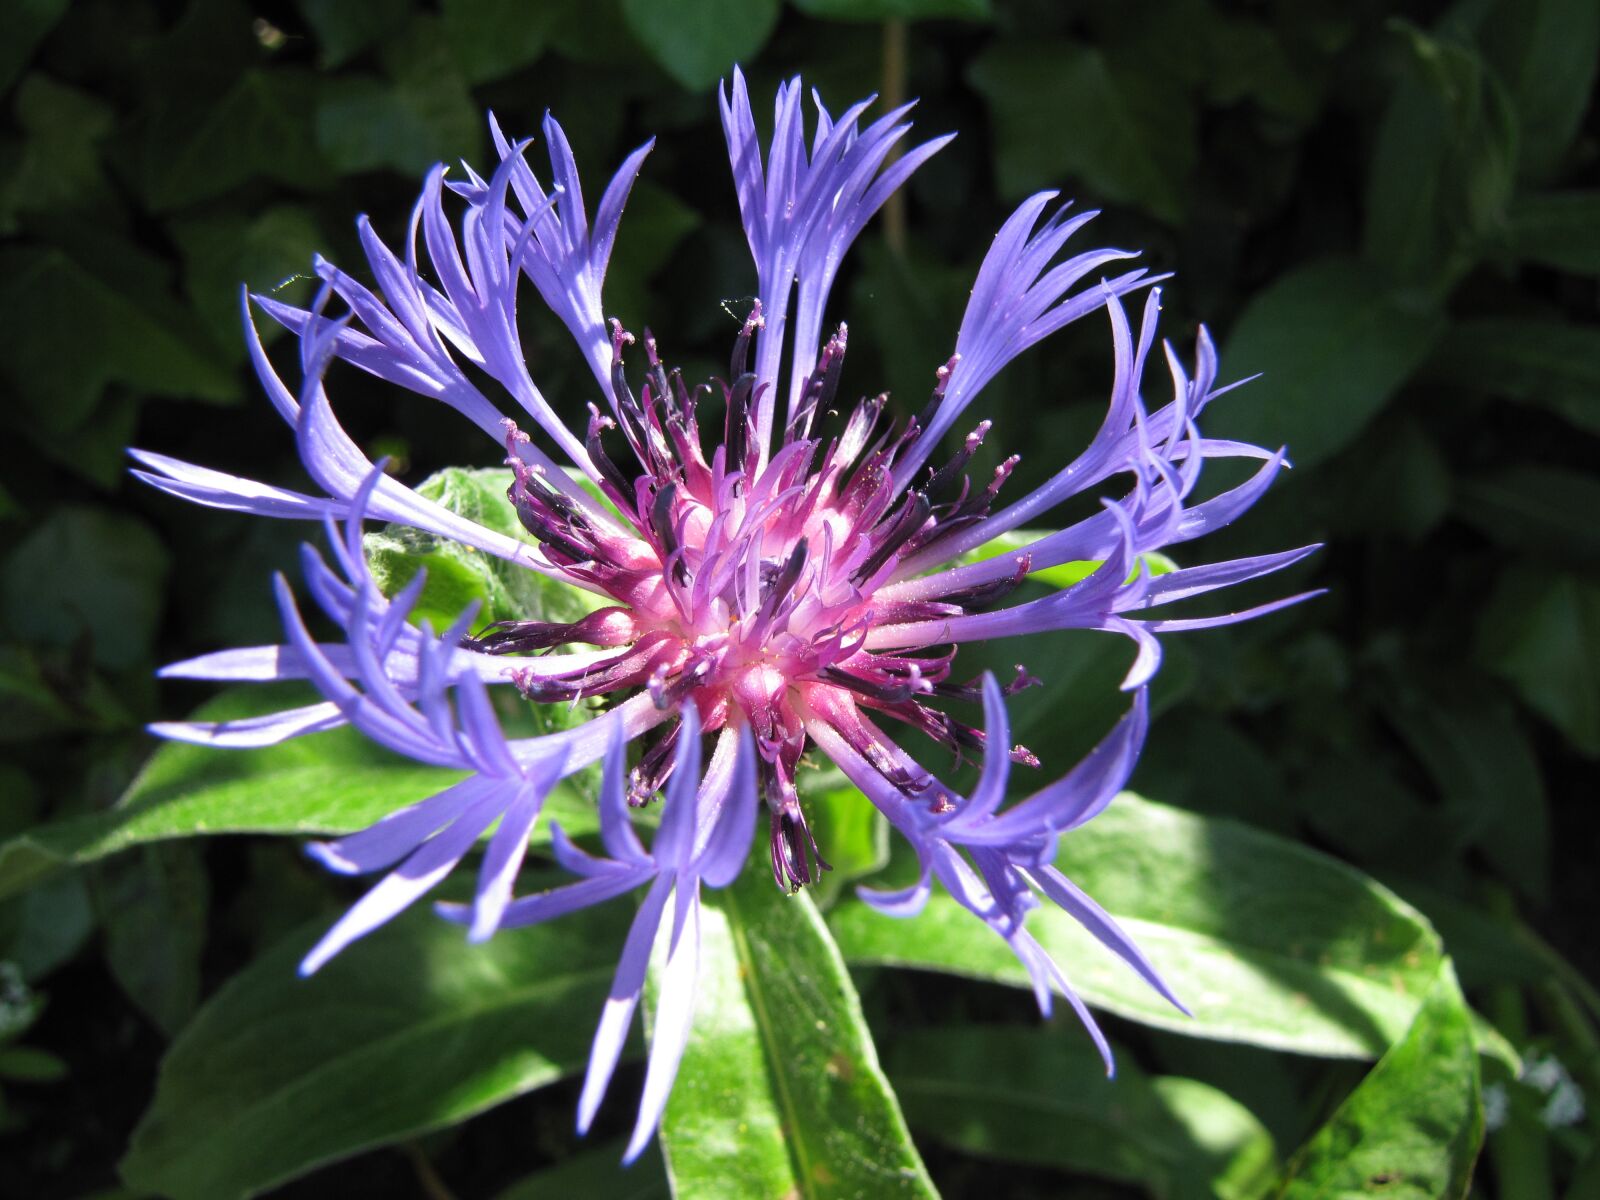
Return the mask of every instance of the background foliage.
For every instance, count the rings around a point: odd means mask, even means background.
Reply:
[[[967,0],[470,0],[276,3],[20,0],[0,44],[0,423],[0,955],[0,1194],[538,1196],[708,1194],[1076,1196],[1591,1196],[1600,1191],[1597,1126],[1580,1097],[1600,1095],[1589,807],[1600,740],[1600,311],[1600,128],[1593,104],[1600,12],[1592,0],[1468,0],[1464,3]],[[656,1157],[619,1179],[613,1166],[628,1104],[613,1102],[597,1147],[570,1135],[574,1082],[620,935],[605,922],[507,935],[474,951],[424,917],[402,921],[305,985],[289,965],[346,894],[277,837],[189,838],[194,833],[300,834],[353,827],[432,782],[341,734],[244,757],[161,751],[141,729],[207,698],[151,679],[159,662],[276,636],[266,581],[306,531],[182,507],[126,480],[122,449],[131,443],[294,485],[293,447],[248,376],[236,324],[238,282],[303,298],[310,253],[356,263],[355,213],[398,237],[421,172],[436,160],[485,160],[485,107],[518,133],[557,111],[591,182],[649,134],[660,138],[622,226],[607,302],[631,326],[647,321],[691,374],[716,370],[750,281],[711,91],[735,60],[760,94],[798,70],[836,106],[870,90],[921,98],[920,128],[962,132],[863,239],[836,295],[855,335],[845,388],[920,399],[946,354],[976,260],[1011,204],[1045,186],[1105,209],[1094,238],[1137,247],[1166,271],[1166,332],[1184,345],[1200,318],[1219,332],[1228,375],[1266,374],[1213,409],[1209,432],[1290,445],[1297,468],[1218,549],[1240,554],[1325,539],[1300,575],[1329,595],[1266,621],[1173,645],[1138,791],[1065,845],[1064,866],[1131,926],[1198,1011],[1192,1023],[1163,1014],[1073,930],[1039,925],[1109,1022],[1124,1072],[1107,1086],[1072,1020],[1040,1027],[999,944],[938,909],[907,925],[868,917],[841,887],[788,903],[749,880],[707,918],[708,1005]],[[1018,492],[1076,450],[1099,417],[1110,365],[1094,321],[1030,353],[988,390],[996,453],[1025,450]],[[1112,639],[1055,634],[1028,651],[1046,686],[1017,698],[1018,736],[1062,764],[1112,723],[1126,650]],[[413,479],[451,464],[494,465],[491,450],[438,410],[393,399],[355,376],[340,379],[341,415]],[[884,867],[881,839],[834,775],[810,783],[844,877]],[[545,394],[579,412],[592,386],[553,321],[530,320],[529,354]],[[494,503],[485,480],[443,480],[457,503]],[[435,561],[459,587],[529,603]]]

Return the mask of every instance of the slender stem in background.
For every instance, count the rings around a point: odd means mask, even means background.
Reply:
[[[882,77],[881,92],[884,109],[892,109],[904,102],[906,87],[907,28],[904,20],[887,20],[883,27]],[[906,235],[905,191],[902,187],[891,194],[883,208],[885,241],[896,256],[904,254]],[[895,146],[884,161],[885,171],[900,155],[900,145]]]
[[[436,1171],[428,1158],[415,1143],[407,1142],[400,1148],[410,1162],[424,1196],[429,1200],[456,1200],[455,1196]]]

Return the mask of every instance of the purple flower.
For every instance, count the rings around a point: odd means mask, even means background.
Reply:
[[[158,734],[217,746],[254,747],[346,723],[408,758],[467,771],[462,783],[311,852],[332,871],[385,874],[304,959],[306,974],[433,888],[491,828],[471,905],[440,907],[477,939],[645,889],[597,1034],[578,1119],[586,1129],[613,1073],[661,926],[669,937],[660,1007],[630,1159],[653,1134],[689,1033],[699,949],[701,885],[726,886],[746,860],[758,809],[766,809],[771,870],[780,888],[797,890],[830,868],[793,781],[802,755],[815,743],[911,843],[922,870],[910,889],[861,895],[889,915],[914,914],[935,881],[1008,942],[1030,973],[1042,1009],[1065,994],[1110,1062],[1104,1040],[1062,972],[1024,928],[1041,895],[1071,914],[1176,1005],[1152,966],[1109,916],[1052,866],[1057,837],[1101,812],[1130,775],[1146,733],[1146,684],[1160,664],[1160,634],[1237,621],[1302,597],[1215,617],[1169,619],[1155,609],[1287,567],[1313,549],[1152,573],[1145,557],[1226,525],[1252,504],[1284,465],[1283,453],[1201,436],[1195,421],[1218,394],[1216,353],[1202,328],[1192,374],[1165,344],[1172,398],[1151,411],[1141,390],[1160,305],[1151,287],[1135,331],[1122,298],[1154,281],[1139,268],[1105,277],[1125,251],[1062,252],[1094,213],[1072,216],[1047,193],[1028,199],[998,232],[981,266],[953,350],[919,416],[895,424],[882,396],[841,407],[838,389],[848,330],[822,324],[838,263],[868,218],[946,138],[889,157],[909,129],[902,108],[861,127],[865,101],[834,120],[819,102],[808,149],[799,80],[779,89],[773,142],[763,155],[743,78],[736,72],[721,111],[759,292],[735,339],[728,380],[691,388],[644,331],[640,372],[632,335],[605,320],[601,289],[619,219],[648,145],[625,160],[589,222],[571,150],[553,118],[543,125],[553,183],[547,187],[495,124],[496,170],[447,184],[442,166],[429,173],[401,255],[359,223],[374,288],[318,258],[322,292],[309,311],[257,296],[254,305],[298,337],[304,384],[293,393],[269,364],[244,305],[254,365],[323,495],[301,494],[140,451],[138,475],[164,490],[213,507],[327,523],[333,563],[305,549],[306,588],[343,638],[315,642],[285,581],[277,580],[286,644],[225,651],[168,667],[165,675],[233,681],[310,679],[323,701],[249,721],[159,724]],[[1011,765],[1039,760],[1010,741],[1004,696],[1034,679],[954,681],[958,643],[1067,628],[1115,631],[1135,641],[1130,713],[1081,764],[1019,801],[1006,804]],[[965,469],[990,425],[981,420],[936,468],[928,463],[987,383],[1015,356],[1069,322],[1099,311],[1110,324],[1116,374],[1105,418],[1086,450],[1031,493],[1000,505],[1015,456],[975,483]],[[515,477],[508,495],[536,546],[478,525],[386,476],[339,427],[322,381],[333,359],[452,406],[504,446]],[[386,598],[367,569],[360,529],[367,518],[410,525],[600,596],[605,605],[580,621],[506,620],[476,629],[470,609],[443,634],[410,619],[423,579]],[[522,359],[517,302],[524,277],[580,345],[603,397],[581,438],[554,415]],[[512,897],[530,832],[556,783],[602,759],[600,858],[553,829],[555,858],[577,881],[538,895]],[[530,702],[601,701],[607,708],[576,728],[540,737],[506,738],[489,700],[490,687],[514,688]],[[982,751],[983,775],[968,796],[950,788],[882,731],[883,718],[904,722],[955,751]],[[1090,490],[1103,500],[1096,515],[974,563],[969,552],[1048,517],[1060,502]],[[1034,571],[1085,560],[1099,565],[1078,584],[1013,605],[1005,597]],[[1190,504],[1205,459],[1260,459],[1246,483]],[[660,822],[647,852],[629,817],[660,795]],[[982,704],[982,729],[948,716],[947,702]],[[502,414],[507,395],[533,427],[525,432]],[[472,380],[486,375],[505,395],[490,399]],[[646,742],[630,771],[624,760],[634,738]]]

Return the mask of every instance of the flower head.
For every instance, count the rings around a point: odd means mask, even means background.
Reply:
[[[287,642],[214,654],[168,668],[166,674],[228,680],[310,679],[322,701],[248,722],[161,724],[160,734],[222,746],[258,746],[347,722],[401,755],[469,772],[460,784],[311,852],[332,871],[385,874],[304,959],[306,973],[431,890],[491,828],[471,905],[440,907],[475,939],[645,889],[594,1044],[579,1120],[586,1129],[612,1075],[661,925],[670,938],[660,1008],[631,1157],[654,1132],[689,1032],[698,952],[700,892],[737,876],[764,808],[771,870],[779,887],[798,890],[826,871],[827,830],[811,827],[794,776],[810,746],[824,751],[911,844],[922,870],[910,889],[861,894],[885,914],[914,914],[936,881],[1010,944],[1033,978],[1041,1008],[1065,994],[1106,1054],[1104,1041],[1062,972],[1024,928],[1041,896],[1069,912],[1177,1005],[1155,970],[1112,919],[1052,866],[1057,837],[1101,812],[1130,775],[1146,732],[1146,683],[1160,666],[1160,634],[1237,621],[1296,599],[1215,617],[1164,619],[1160,606],[1282,569],[1312,549],[1153,573],[1147,556],[1227,524],[1254,502],[1284,465],[1283,454],[1201,436],[1196,421],[1220,392],[1214,348],[1202,329],[1192,372],[1164,345],[1172,396],[1152,410],[1142,384],[1156,335],[1159,295],[1122,250],[1064,251],[1094,213],[1073,215],[1048,192],[1029,199],[999,230],[982,264],[950,356],[916,416],[895,420],[883,394],[850,405],[839,389],[849,330],[823,322],[842,255],[877,208],[946,138],[889,157],[908,131],[904,107],[863,126],[864,101],[834,119],[819,101],[808,146],[799,80],[779,89],[771,146],[759,144],[744,80],[735,73],[721,111],[758,290],[734,338],[727,378],[692,385],[666,364],[652,335],[605,321],[601,288],[619,220],[648,144],[625,160],[589,222],[572,153],[555,119],[545,119],[550,186],[494,124],[497,167],[448,184],[442,166],[429,174],[401,255],[359,223],[374,288],[319,258],[322,292],[310,310],[255,296],[254,306],[298,336],[304,384],[292,392],[270,365],[245,311],[254,363],[322,495],[305,495],[139,451],[143,479],[212,507],[327,522],[334,563],[306,548],[306,587],[343,638],[317,643],[284,580],[276,582]],[[1129,713],[1097,749],[1063,776],[1008,805],[1011,768],[1041,762],[1009,737],[1005,696],[1035,680],[959,679],[954,664],[960,643],[1070,627],[1117,632],[1136,642]],[[1051,332],[1096,312],[1109,323],[1116,373],[1105,417],[1087,449],[1029,494],[1002,500],[1016,456],[977,480],[967,470],[990,422],[945,445],[983,389],[1008,362]],[[322,381],[334,359],[451,406],[503,446],[514,477],[509,496],[534,545],[478,525],[385,475],[339,427]],[[379,590],[365,559],[360,528],[367,518],[407,524],[596,594],[601,606],[580,620],[511,619],[480,626],[470,610],[441,634],[411,619],[422,577],[391,597]],[[578,342],[600,394],[581,436],[561,422],[532,379],[521,352],[517,302],[525,279]],[[600,760],[600,857],[554,829],[554,856],[576,881],[538,895],[512,895],[530,833],[556,783]],[[597,702],[604,709],[573,728],[539,737],[507,738],[489,700],[490,687],[513,688],[531,703]],[[967,795],[950,786],[883,732],[885,718],[904,723],[957,753],[981,753],[984,770]],[[1087,491],[1103,500],[1096,515],[972,562],[972,553]],[[1190,504],[1205,459],[1259,459],[1248,482]],[[1078,584],[1015,604],[1006,599],[1029,575],[1067,562],[1098,564]],[[630,816],[659,797],[660,823],[646,851]],[[1123,309],[1125,296],[1146,290],[1136,330]],[[982,707],[981,726],[949,715],[964,704]],[[645,743],[628,769],[628,743]]]

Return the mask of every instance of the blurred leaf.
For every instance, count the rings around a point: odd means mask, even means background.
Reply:
[[[100,508],[72,506],[56,510],[10,553],[0,570],[0,610],[9,629],[31,641],[66,647],[85,639],[93,663],[109,669],[126,669],[147,660],[160,615],[168,565],[167,551],[153,531],[143,521]]]
[[[620,1165],[626,1144],[620,1140],[577,1154],[553,1166],[534,1172],[496,1195],[495,1200],[558,1200],[563,1197],[585,1200],[668,1200],[670,1193],[658,1147],[652,1143],[638,1160],[628,1167]]]
[[[630,30],[653,60],[675,80],[690,91],[704,91],[729,74],[735,64],[753,62],[771,34],[778,18],[780,0],[622,0],[622,10]]]
[[[651,279],[665,266],[681,242],[702,223],[699,214],[667,190],[643,178],[634,185],[618,235],[618,249],[607,272],[605,284],[606,312],[618,314],[628,328],[646,327],[650,308],[656,297],[650,286]]]
[[[1379,1061],[1368,1076],[1293,1159],[1280,1195],[1285,1200],[1313,1200],[1380,1195],[1405,1200],[1459,1200],[1466,1196],[1483,1133],[1478,1070],[1468,1013],[1447,959],[1438,966],[1438,976],[1404,1038]]]
[[[246,70],[225,94],[205,104],[171,104],[146,129],[142,167],[143,192],[153,211],[166,212],[215,197],[254,179],[270,179],[301,191],[317,190],[328,174],[311,135],[311,115],[317,85],[314,74],[287,66]]]
[[[1417,543],[1434,530],[1450,509],[1452,494],[1451,466],[1433,431],[1405,412],[1385,416],[1370,427],[1359,450],[1344,457],[1330,473],[1324,486],[1340,498],[1333,515],[1338,527],[1362,538],[1382,531]],[[1366,486],[1374,478],[1386,482],[1382,489]],[[1261,382],[1270,390],[1270,379]]]
[[[14,100],[14,118],[25,138],[19,164],[0,183],[0,231],[13,232],[16,213],[54,214],[102,207],[110,195],[100,162],[100,143],[114,128],[113,109],[92,94],[66,86],[36,72],[25,77]]]
[[[991,1025],[950,1025],[895,1034],[886,1053],[889,1074],[914,1130],[986,1158],[1047,1166],[1142,1185],[1156,1197],[1234,1200],[1259,1195],[1278,1169],[1272,1139],[1247,1109],[1216,1089],[1190,1079],[1149,1079],[1122,1054],[1115,1079],[1108,1079],[1099,1055],[1088,1041],[1065,1029]]]
[[[662,1125],[660,1140],[674,1194],[704,1200],[757,1196],[834,1197],[932,1197],[936,1196],[884,1076],[845,965],[809,896],[780,894],[764,871],[748,869],[704,911],[696,1019]]]
[[[1479,622],[1477,648],[1479,659],[1488,669],[1508,680],[1524,702],[1558,728],[1577,751],[1590,757],[1600,757],[1600,583],[1571,573],[1529,567],[1507,570],[1500,577]]]
[[[282,205],[244,213],[225,210],[209,215],[174,221],[170,230],[184,258],[185,290],[216,343],[241,361],[246,353],[241,333],[240,285],[290,303],[296,298],[281,294],[282,285],[298,273],[310,274],[313,255],[328,244],[312,209],[298,205]],[[262,321],[260,327],[264,340],[278,332],[274,322]]]
[[[824,857],[831,867],[810,890],[814,902],[825,910],[833,904],[848,883],[882,869],[889,861],[889,830],[887,820],[864,794],[850,784],[841,771],[830,765],[817,770],[806,770],[804,761],[796,780],[811,827],[817,834]]]
[[[1600,510],[1600,482],[1588,473],[1561,467],[1516,462],[1486,478],[1463,481],[1459,489],[1458,515],[1503,546],[1523,554],[1542,553],[1559,562],[1587,563],[1600,561],[1600,530],[1590,516]]]
[[[192,1015],[200,1000],[200,958],[205,945],[209,886],[198,848],[185,842],[140,846],[135,853],[99,864],[93,873],[95,897],[104,935],[106,959],[110,971],[131,1001],[170,1039]]]
[[[410,621],[430,620],[437,631],[448,627],[473,600],[482,602],[478,625],[500,620],[575,621],[601,605],[601,598],[504,560],[404,526],[390,526],[365,538],[367,556],[380,590],[391,597],[408,583],[421,568],[429,575]],[[470,520],[504,535],[533,544],[506,495],[514,477],[508,468],[448,468],[429,477],[416,488],[421,495]]]
[[[876,390],[887,388],[892,395],[919,403],[933,388],[936,370],[951,354],[965,299],[972,285],[971,270],[953,265],[913,239],[901,253],[893,250],[881,236],[867,236],[857,243],[854,253],[858,271],[851,292],[850,311],[860,315],[851,323],[852,347],[861,336],[878,355],[881,365],[861,387]]]
[[[6,36],[0,40],[0,93],[7,91],[32,56],[35,49],[54,27],[68,8],[68,0],[12,0],[8,3]]]
[[[1379,695],[1381,710],[1432,777],[1447,812],[1432,852],[1443,857],[1474,845],[1510,881],[1537,900],[1547,895],[1550,853],[1547,802],[1536,756],[1503,695],[1478,676],[1467,674],[1425,674],[1408,665],[1390,673]]]
[[[1176,1011],[1066,914],[1047,903],[1029,917],[1029,930],[1054,955],[1086,1002],[1132,1020],[1185,1034],[1331,1057],[1377,1057],[1403,1033],[1431,982],[1441,952],[1437,938],[1422,916],[1373,880],[1337,861],[1288,841],[1230,821],[1196,816],[1125,793],[1094,821],[1062,838],[1056,865],[1117,919],[1195,1014],[1191,1020]],[[849,961],[924,968],[1026,987],[1027,973],[1000,938],[941,891],[915,920],[895,921],[858,902],[840,903],[830,914],[830,923]]]
[[[1519,119],[1523,173],[1540,178],[1559,166],[1589,107],[1600,59],[1600,7],[1588,0],[1496,0],[1477,34],[1485,56],[1506,84]]]
[[[54,1054],[38,1048],[23,1046],[7,1046],[0,1049],[0,1078],[10,1081],[33,1083],[46,1083],[58,1081],[66,1077],[69,1069],[66,1063]]]
[[[151,307],[154,297],[127,294],[107,279],[93,274],[57,248],[15,246],[0,251],[0,378],[10,391],[13,414],[26,416],[42,430],[63,434],[74,430],[87,419],[104,389],[113,382],[144,393],[215,400],[233,399],[237,388],[232,376],[212,361],[205,341],[173,329]]]
[[[993,43],[972,63],[967,76],[987,102],[994,128],[997,183],[1003,197],[1016,198],[1043,187],[1085,186],[1107,201],[1138,206],[1166,223],[1178,224],[1185,210],[1185,183],[1197,160],[1194,105],[1163,77],[1120,66],[1097,49],[1070,42],[1037,38]]]
[[[957,19],[984,21],[991,19],[991,0],[791,0],[794,7],[809,16],[822,19],[873,23],[892,20]]]
[[[1558,270],[1593,276],[1600,275],[1600,190],[1582,191],[1575,190],[1518,196],[1510,206],[1504,240],[1506,250],[1514,259],[1534,262]]]
[[[441,1128],[578,1070],[587,1057],[594,1024],[614,971],[624,912],[613,907],[585,912],[544,927],[504,932],[486,945],[468,945],[460,930],[421,910],[404,915],[337,958],[311,979],[300,979],[295,965],[324,929],[305,930],[248,967],[210,1000],[174,1043],[164,1061],[153,1102],[136,1130],[120,1171],[129,1186],[182,1200],[221,1200],[253,1194],[328,1161],[424,1131]]]
[[[556,13],[550,4],[529,5],[523,0],[441,0],[444,29],[466,81],[473,85],[491,82],[537,61],[544,51]]]
[[[1400,283],[1420,285],[1430,294],[1438,294],[1480,254],[1487,237],[1501,225],[1514,182],[1518,131],[1515,111],[1501,84],[1473,49],[1397,21],[1395,26],[1409,52],[1378,131],[1368,175],[1363,252],[1369,263]]]
[[[418,15],[383,48],[380,56],[387,78],[354,74],[322,78],[315,113],[315,141],[322,154],[342,174],[388,168],[410,177],[420,176],[436,163],[476,158],[483,141],[481,113],[467,91],[466,81],[452,56],[450,45],[441,24],[432,16]]]
[[[36,983],[76,955],[94,930],[95,923],[88,892],[81,874],[65,873],[43,882],[19,896],[11,896],[0,902],[0,961],[13,963],[24,981]]]
[[[1466,320],[1453,324],[1426,368],[1428,381],[1464,388],[1551,410],[1586,432],[1600,434],[1600,327],[1517,317],[1491,317]]]
[[[410,6],[406,0],[367,0],[355,5],[341,0],[296,0],[296,5],[312,29],[319,48],[318,60],[323,68],[337,67],[366,50],[404,22]]]
[[[105,733],[128,732],[137,724],[118,689],[111,686],[100,672],[90,669],[70,650],[0,644],[0,743],[13,744],[64,731]]]
[[[1239,379],[1259,372],[1264,376],[1218,402],[1208,413],[1210,436],[1239,438],[1273,448],[1286,444],[1296,466],[1311,467],[1349,445],[1412,373],[1437,338],[1441,323],[1437,317],[1401,307],[1369,272],[1350,259],[1327,259],[1295,268],[1251,299],[1238,319],[1222,357],[1227,378]]]

